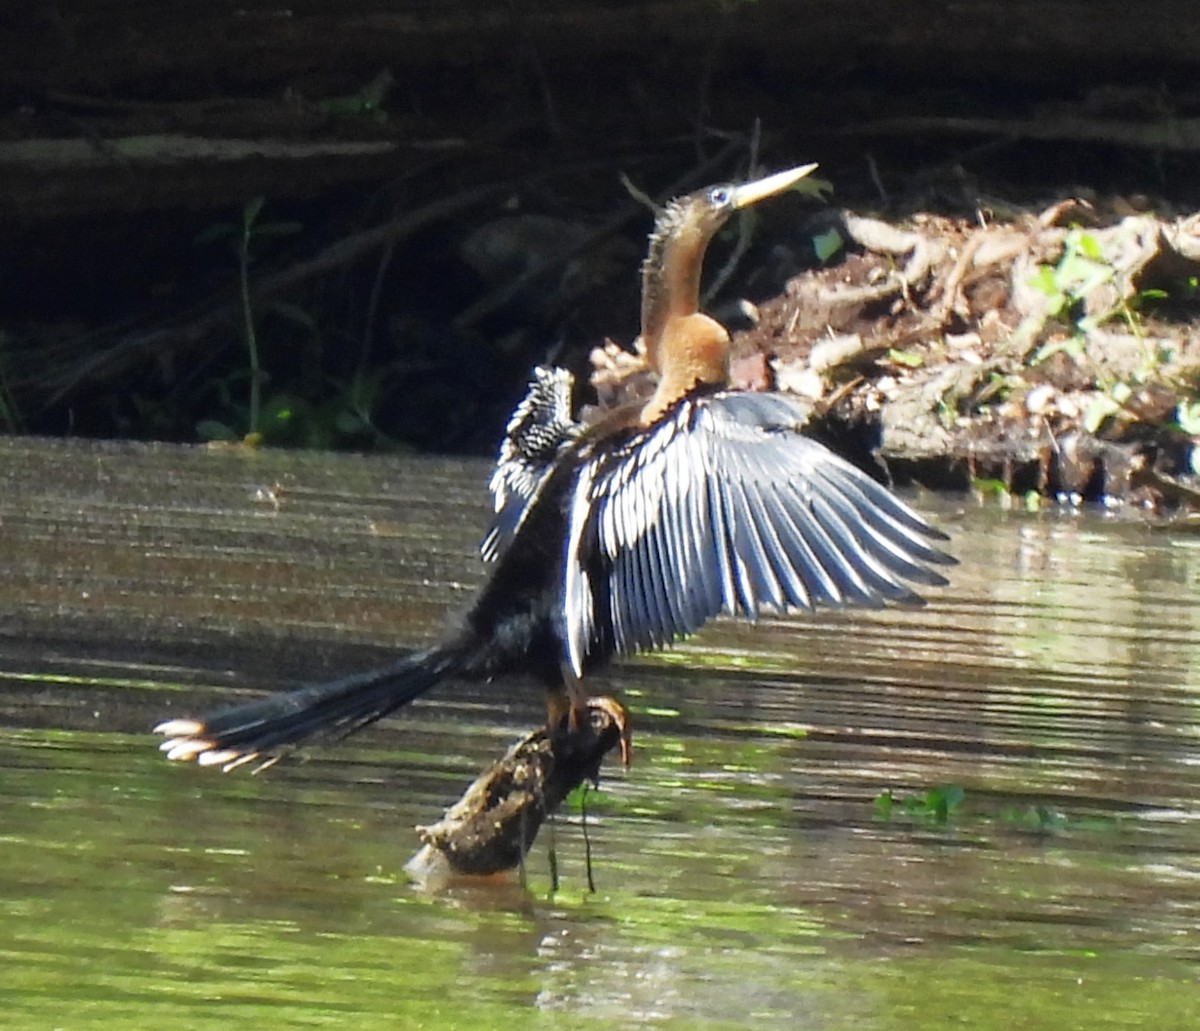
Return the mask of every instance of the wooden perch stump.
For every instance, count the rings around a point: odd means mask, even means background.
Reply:
[[[576,729],[561,728],[553,734],[548,726],[537,729],[517,742],[501,760],[482,774],[436,824],[417,828],[425,845],[406,863],[406,870],[419,881],[426,882],[453,875],[492,875],[516,868],[529,851],[545,818],[559,806],[569,793],[586,780],[596,782],[604,755],[619,746],[624,764],[629,765],[630,734],[625,709],[611,698],[593,698],[588,700],[588,722]]]

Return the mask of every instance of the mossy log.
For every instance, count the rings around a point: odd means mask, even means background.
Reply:
[[[424,845],[405,867],[411,875],[425,883],[452,875],[494,875],[518,867],[532,846],[545,819],[562,803],[569,793],[585,781],[597,782],[601,762],[608,752],[619,746],[624,763],[629,763],[630,732],[624,708],[610,698],[593,698],[588,701],[589,720],[579,728],[539,728],[518,741],[502,758],[475,780],[437,823],[417,828]]]

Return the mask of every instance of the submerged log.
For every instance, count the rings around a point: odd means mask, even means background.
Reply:
[[[482,774],[436,824],[416,828],[425,845],[406,863],[406,871],[424,884],[454,875],[492,875],[518,867],[533,844],[542,823],[576,787],[586,781],[596,783],[603,757],[619,746],[624,764],[629,764],[630,733],[625,709],[611,698],[593,698],[588,701],[589,720],[583,727],[552,733],[548,727],[539,728],[516,743],[501,760]]]

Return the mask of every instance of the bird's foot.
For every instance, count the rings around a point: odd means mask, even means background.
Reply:
[[[597,732],[603,732],[605,717],[619,733],[618,743],[623,766],[627,768],[631,765],[632,741],[632,734],[627,711],[619,702],[609,696],[600,696],[587,698],[587,710]]]
[[[619,747],[623,765],[627,767],[631,764],[631,747],[632,735],[627,711],[617,700],[606,696],[582,698],[579,703],[550,710],[547,727],[555,743],[555,751],[563,756],[578,754],[602,755],[614,746]]]

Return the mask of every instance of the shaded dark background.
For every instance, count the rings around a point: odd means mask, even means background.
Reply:
[[[248,375],[234,241],[248,200],[264,198],[250,250],[254,309],[270,440],[281,443],[489,452],[531,363],[550,357],[581,367],[588,349],[608,336],[627,343],[637,332],[637,270],[651,216],[620,183],[621,173],[656,199],[749,171],[817,159],[839,205],[893,214],[922,209],[993,213],[1066,195],[1118,194],[1143,207],[1196,205],[1196,152],[1187,139],[1132,139],[1131,128],[1186,126],[1200,104],[1200,24],[1193,0],[924,2],[849,0],[726,2],[373,2],[272,4],[83,1],[16,5],[0,16],[0,420],[12,431],[197,440],[216,426],[243,433]],[[821,218],[815,205],[786,197],[762,221],[729,296],[768,296],[814,257],[796,220]],[[287,143],[291,150],[223,160],[132,152],[112,142],[137,138]],[[996,121],[995,131],[946,120]]]

